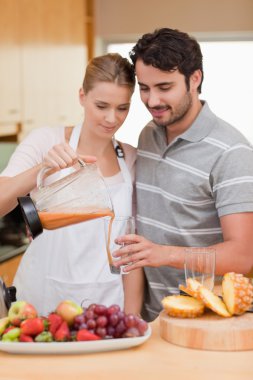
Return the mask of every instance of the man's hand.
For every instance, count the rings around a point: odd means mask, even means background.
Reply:
[[[116,243],[123,246],[118,250],[113,252],[112,256],[119,259],[114,261],[114,266],[119,267],[122,265],[128,265],[124,268],[124,272],[129,272],[135,269],[140,268],[146,266],[154,267],[158,267],[166,264],[164,261],[165,256],[163,255],[163,251],[165,247],[161,245],[155,244],[141,236],[133,234],[118,237],[115,241]]]

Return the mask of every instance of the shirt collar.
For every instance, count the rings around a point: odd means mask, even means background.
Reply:
[[[213,120],[214,115],[205,101],[202,101],[202,105],[203,105],[201,110],[197,117],[189,128],[183,133],[177,137],[178,140],[178,138],[186,140],[192,142],[197,142],[205,138],[210,132],[213,127],[214,119]]]

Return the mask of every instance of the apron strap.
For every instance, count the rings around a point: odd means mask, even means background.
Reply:
[[[124,156],[124,152],[122,147],[120,143],[113,137],[113,140],[112,140],[117,157],[118,161],[122,174],[124,181],[130,185],[131,187],[132,185],[132,180],[131,175],[125,161]]]
[[[70,137],[69,144],[70,145],[72,149],[76,151],[77,149],[80,136],[82,125],[83,124],[78,124],[80,125],[76,125],[73,129]]]

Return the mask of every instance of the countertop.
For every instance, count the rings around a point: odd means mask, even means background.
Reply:
[[[107,380],[129,380],[133,379],[144,380],[168,380],[172,379],[181,380],[253,380],[253,351],[225,352],[205,351],[185,348],[170,344],[161,338],[159,332],[159,317],[151,324],[152,332],[151,338],[142,345],[137,347],[119,351],[72,355],[16,355],[0,352],[0,380],[29,380],[42,379],[53,380],[57,379],[66,380],[102,379]]]

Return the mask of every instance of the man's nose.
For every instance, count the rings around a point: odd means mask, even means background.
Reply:
[[[160,102],[160,100],[158,94],[154,91],[150,91],[147,101],[148,107],[152,108],[158,106],[159,106]]]

